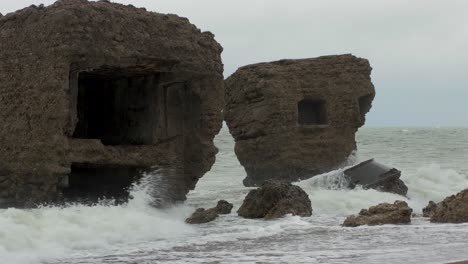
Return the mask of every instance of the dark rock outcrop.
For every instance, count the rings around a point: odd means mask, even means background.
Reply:
[[[468,188],[456,194],[446,198],[441,202],[436,205],[435,209],[433,209],[430,217],[430,221],[436,223],[464,223],[468,222]]]
[[[218,217],[218,214],[213,210],[206,210],[203,208],[198,208],[190,217],[185,220],[186,223],[193,224],[199,224],[206,223],[210,222],[214,220]]]
[[[304,217],[312,216],[312,209],[311,202],[306,192],[303,191],[300,187],[290,184],[291,183],[267,181],[260,188],[250,191],[243,201],[243,203],[237,212],[240,217],[256,219],[257,218],[272,219],[281,217],[288,214],[296,215]]]
[[[353,188],[357,185],[361,185],[365,189],[375,189],[380,191],[393,193],[401,195],[406,196],[408,188],[400,178],[401,176],[401,171],[384,165],[377,162],[373,159],[370,159],[348,169],[344,171],[344,175],[348,180],[351,188]]]
[[[369,187],[380,191],[385,192],[394,193],[402,196],[406,196],[408,192],[408,188],[404,182],[400,179],[395,179],[393,180],[385,181],[378,185]],[[395,171],[399,174],[401,174],[402,173],[398,170]]]
[[[235,139],[235,153],[248,174],[243,185],[250,186],[259,186],[265,181],[270,179],[290,182],[308,178],[318,174],[332,170],[342,165],[356,148],[355,131],[365,123],[365,115],[370,109],[375,93],[370,77],[371,69],[368,60],[349,55],[327,56],[312,59],[288,60],[257,64],[241,67],[225,81],[226,90],[225,99],[225,119],[231,133]]]
[[[0,198],[36,203],[60,198],[68,182],[71,186],[84,170],[96,170],[95,175],[102,175],[101,170],[120,169],[123,175],[130,171],[145,171],[157,169],[169,169],[175,172],[164,176],[165,187],[173,200],[184,200],[186,194],[213,164],[217,150],[212,141],[222,126],[223,90],[223,65],[221,59],[222,48],[210,32],[202,32],[185,18],[174,15],[165,15],[107,1],[61,0],[50,6],[33,6],[0,17],[0,169],[12,172],[1,180]]]
[[[234,205],[224,200],[219,200],[216,206],[216,207],[213,208],[216,213],[219,214],[230,214],[232,210],[233,206]]]
[[[216,207],[205,210],[204,208],[198,208],[190,217],[185,220],[186,223],[193,224],[198,224],[207,223],[212,221],[216,219],[219,215],[220,214],[230,214],[233,207],[233,205],[228,202],[224,200],[219,200]]]
[[[383,203],[373,206],[368,209],[362,209],[357,216],[353,215],[346,218],[342,226],[349,227],[354,227],[364,225],[373,225],[396,224],[407,224],[411,223],[411,218],[412,210],[405,201],[396,201],[392,204],[388,203]]]
[[[426,207],[422,209],[423,213],[423,217],[431,217],[434,213],[437,207],[437,204],[435,202],[431,201],[430,201]]]

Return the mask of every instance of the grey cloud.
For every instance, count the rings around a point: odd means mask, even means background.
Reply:
[[[235,1],[221,0],[141,0],[129,1],[121,0],[117,2],[145,7],[149,10],[164,13],[175,13],[186,17],[203,30],[212,31],[225,49],[223,53],[226,78],[240,66],[257,62],[289,58],[313,57],[330,54],[352,53],[369,59],[374,69],[372,77],[377,90],[377,97],[368,119],[368,125],[375,126],[468,126],[468,105],[464,102],[468,95],[468,53],[465,49],[468,45],[468,1],[462,0],[441,1],[437,0],[355,0],[351,1],[329,0],[239,0]],[[0,2],[0,12],[4,14],[32,4],[40,4],[40,1],[15,0]],[[41,1],[50,5],[54,1]]]

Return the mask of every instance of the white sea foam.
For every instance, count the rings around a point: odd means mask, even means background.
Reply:
[[[339,227],[346,215],[358,213],[360,209],[384,202],[392,202],[398,199],[406,199],[417,214],[431,200],[437,201],[468,187],[468,168],[465,163],[468,146],[460,142],[468,142],[468,132],[459,130],[441,131],[410,129],[411,133],[397,133],[392,129],[364,131],[360,136],[360,154],[364,157],[376,157],[378,161],[402,169],[402,178],[409,187],[408,199],[397,195],[370,190],[357,189],[347,190],[342,168],[298,183],[310,195],[314,211],[312,217],[304,218],[290,216],[272,221],[244,219],[237,216],[235,212],[250,189],[241,186],[245,173],[233,153],[233,139],[224,128],[215,141],[221,150],[211,171],[201,179],[196,189],[189,194],[186,205],[160,211],[148,205],[154,194],[164,200],[164,182],[158,181],[158,175],[151,174],[152,179],[135,187],[131,193],[133,198],[126,204],[118,206],[102,203],[95,206],[71,205],[65,208],[57,207],[47,207],[31,210],[8,209],[0,211],[0,263],[13,264],[60,263],[204,263],[209,262],[236,263],[240,262],[293,263],[380,263],[385,262],[400,263],[444,263],[468,258],[465,252],[468,233],[468,225],[435,225],[422,218],[413,218],[413,225],[352,228]],[[189,226],[182,221],[198,206],[213,207],[218,199],[225,199],[235,204],[233,213],[221,216],[213,222],[198,226]],[[356,164],[358,159],[353,154],[348,165]],[[444,140],[434,140],[435,136]]]
[[[342,216],[356,213],[361,209],[383,202],[392,202],[398,199],[401,200],[406,200],[404,197],[390,193],[380,192],[372,189],[367,190],[357,187],[351,190],[347,188],[347,181],[342,172],[347,168],[344,168],[316,176],[310,179],[299,182],[297,185],[304,189],[308,194],[313,204],[314,214],[324,214],[334,216]]]
[[[402,178],[409,188],[407,198],[394,194],[381,192],[374,190],[365,190],[358,188],[351,190],[346,188],[347,184],[343,172],[346,168],[340,169],[311,178],[297,183],[301,187],[308,193],[313,203],[314,211],[318,213],[322,213],[330,215],[344,215],[352,213],[357,213],[361,208],[365,208],[383,202],[392,202],[396,200],[406,200],[413,209],[415,213],[420,213],[423,207],[427,205],[430,200],[438,202],[448,196],[456,193],[468,187],[468,177],[459,173],[452,169],[445,169],[435,163],[418,168],[415,172],[402,172]]]
[[[194,230],[182,221],[190,208],[179,207],[166,210],[159,210],[152,207],[147,203],[151,200],[145,186],[139,186],[130,193],[134,197],[126,205],[112,206],[101,204],[93,206],[73,205],[66,207],[45,207],[29,210],[9,209],[0,211],[0,249],[1,263],[12,264],[35,264],[41,261],[78,256],[88,256],[104,254],[107,252],[120,251],[124,250],[129,252],[140,249],[142,242],[160,240],[165,241],[189,234]],[[133,248],[132,244],[141,244],[137,247]]]
[[[455,194],[464,189],[468,188],[468,175],[464,175],[452,169],[444,168],[437,164],[430,164],[418,168],[415,172],[411,173],[403,174],[402,178],[409,187],[408,195],[411,199],[410,203],[414,209],[420,211],[430,200],[438,202],[450,195]]]

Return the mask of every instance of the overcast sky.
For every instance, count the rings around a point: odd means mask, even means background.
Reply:
[[[289,58],[306,58],[324,55],[349,53],[369,59],[373,68],[372,79],[377,91],[377,95],[367,121],[367,126],[396,126],[400,127],[419,126],[449,126],[468,127],[468,0],[355,0],[351,1],[339,0],[160,0],[119,0],[113,2],[128,3],[162,13],[173,13],[186,17],[204,31],[211,31],[224,48],[223,57],[226,78],[239,67],[247,64]],[[4,14],[32,4],[52,4],[53,0],[0,0],[0,12]]]

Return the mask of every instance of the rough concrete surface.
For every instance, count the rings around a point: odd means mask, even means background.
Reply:
[[[217,151],[212,140],[221,127],[223,100],[223,67],[220,56],[222,49],[210,32],[202,32],[186,19],[175,15],[164,15],[107,1],[89,2],[85,0],[61,0],[50,6],[34,6],[0,17],[0,172],[0,198],[26,204],[61,198],[63,178],[73,174],[73,168],[95,168],[136,167],[144,170],[169,168],[175,172],[168,176],[168,195],[176,199],[184,199],[186,193],[195,186],[197,180],[213,165]]]
[[[375,93],[370,77],[371,69],[368,60],[349,55],[336,55],[311,59],[287,60],[249,65],[240,68],[226,80],[225,107],[225,119],[231,133],[235,139],[235,153],[248,174],[243,183],[247,186],[257,186],[270,179],[290,181],[305,179],[341,166],[356,148],[355,133],[365,122],[365,115],[370,109]]]

